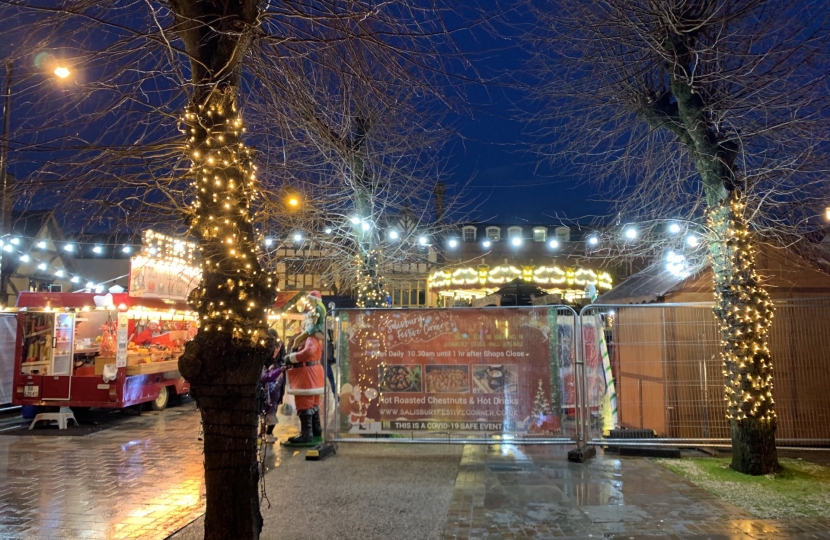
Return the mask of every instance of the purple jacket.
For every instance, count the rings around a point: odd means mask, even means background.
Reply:
[[[266,370],[262,377],[262,382],[266,392],[265,413],[275,413],[282,400],[284,385],[284,368],[281,366],[271,370]]]

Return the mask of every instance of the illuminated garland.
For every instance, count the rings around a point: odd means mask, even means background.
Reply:
[[[257,194],[256,168],[251,162],[251,152],[239,139],[245,129],[235,105],[232,91],[212,93],[207,105],[199,105],[189,110],[183,119],[188,139],[187,148],[193,163],[190,171],[191,185],[196,194],[191,213],[190,232],[202,240],[198,248],[203,277],[193,303],[201,317],[200,330],[207,331],[232,332],[234,338],[249,337],[253,342],[264,343],[264,330],[267,326],[267,305],[259,305],[258,300],[275,296],[277,288],[276,279],[262,270],[257,259],[258,247],[254,234],[250,204]]]
[[[727,408],[727,418],[734,420],[753,418],[774,423],[776,416],[772,394],[772,365],[767,340],[769,330],[773,317],[773,305],[767,292],[760,284],[755,269],[755,255],[744,213],[745,203],[738,195],[734,195],[723,205],[709,213],[709,226],[719,237],[709,245],[713,260],[716,306],[714,311],[719,323]]]

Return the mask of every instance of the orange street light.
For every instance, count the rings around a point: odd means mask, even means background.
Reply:
[[[71,73],[71,72],[67,67],[63,66],[59,66],[54,69],[53,73],[58,77],[62,79],[68,78]]]
[[[300,199],[296,196],[290,196],[287,200],[288,207],[289,206],[293,208],[298,208],[300,204]]]

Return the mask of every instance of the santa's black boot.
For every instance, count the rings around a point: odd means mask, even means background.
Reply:
[[[305,444],[313,442],[312,425],[312,420],[313,410],[308,409],[300,412],[301,430],[300,436],[295,437],[290,442],[293,444]]]
[[[316,406],[312,409],[313,413],[311,417],[312,419],[312,433],[314,437],[322,437],[322,430],[320,418],[319,413],[319,406]]]

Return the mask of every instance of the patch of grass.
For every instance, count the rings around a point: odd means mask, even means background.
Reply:
[[[797,459],[778,458],[783,470],[776,475],[750,476],[739,473],[729,468],[730,458],[685,458],[680,460],[656,460],[659,464],[758,518],[774,519],[804,517],[825,517],[830,515],[830,468]]]

